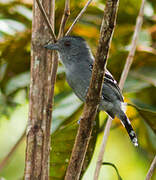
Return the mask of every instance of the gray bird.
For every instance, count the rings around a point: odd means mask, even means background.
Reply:
[[[85,102],[86,97],[89,86],[92,73],[92,69],[94,61],[94,58],[92,54],[91,50],[84,39],[82,37],[76,36],[66,36],[57,41],[55,44],[48,44],[44,46],[46,48],[52,50],[57,50],[61,61],[65,67],[66,78],[69,85],[73,90],[76,95],[77,95],[79,99]],[[125,112],[126,103],[124,103],[123,97],[117,83],[114,79],[110,72],[106,69],[104,80],[104,82],[102,86],[102,95],[101,100],[99,106],[99,110],[102,110],[106,112],[112,119],[116,116],[119,118],[126,129],[128,133],[131,140],[135,146],[138,146],[137,138],[129,120],[126,115]]]

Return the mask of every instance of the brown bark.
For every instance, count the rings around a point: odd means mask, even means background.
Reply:
[[[156,168],[156,154],[152,162],[150,167],[146,176],[146,179],[144,180],[150,180],[152,176],[153,175]]]
[[[141,6],[138,17],[137,18],[136,25],[132,41],[131,46],[128,57],[127,57],[125,66],[124,67],[120,80],[119,85],[120,89],[122,90],[126,79],[128,75],[131,65],[133,61],[134,56],[136,48],[138,35],[140,31],[143,21],[143,13],[145,4],[145,0],[142,0]],[[98,157],[97,164],[96,162],[96,167],[94,175],[94,180],[97,180],[99,176],[100,172],[100,168],[102,167],[102,162],[106,146],[107,141],[111,126],[112,122],[112,121],[111,117],[109,117],[106,124],[104,132],[103,139],[101,145],[100,151]]]
[[[65,178],[65,180],[78,180],[80,177],[80,175],[86,152],[87,150],[91,135],[93,127],[93,122],[95,118],[100,98],[101,91],[101,87],[103,80],[108,53],[111,38],[116,20],[116,16],[118,4],[118,0],[107,0],[101,27],[99,43],[97,51],[96,56],[95,62],[93,68],[92,77],[89,90],[87,96],[86,102],[80,123],[77,136],[76,139],[72,153],[70,161]]]
[[[43,46],[49,39],[51,37],[47,25],[44,20],[42,15],[35,0],[34,0],[33,11],[32,34],[32,40],[31,63],[31,72],[30,93],[29,114],[29,118],[27,130],[27,144],[26,151],[25,174],[25,180],[48,180],[49,174],[49,163],[50,141],[50,135],[52,112],[52,100],[54,92],[54,84],[56,76],[57,64],[57,57],[56,53],[52,55],[50,52],[43,48]],[[54,19],[54,9],[52,6],[51,0],[44,0],[42,4],[46,12],[50,19]]]
[[[58,35],[58,39],[64,36],[65,25],[66,25],[68,18],[70,14],[70,0],[66,0],[65,2],[65,6],[64,11],[61,22]]]

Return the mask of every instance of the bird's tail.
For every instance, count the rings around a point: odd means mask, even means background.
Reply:
[[[123,125],[126,129],[131,140],[134,145],[134,146],[138,146],[138,142],[137,137],[133,129],[129,120],[126,115],[122,110],[117,116],[121,121]]]

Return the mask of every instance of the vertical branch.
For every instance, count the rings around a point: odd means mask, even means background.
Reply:
[[[145,0],[142,0],[142,2],[138,17],[137,18],[136,25],[132,41],[131,46],[131,48],[128,56],[120,79],[119,86],[121,90],[122,90],[126,79],[131,65],[133,61],[133,58],[135,53],[137,40],[138,34],[141,28],[143,20],[143,14],[145,2]],[[96,162],[96,167],[94,175],[94,180],[98,180],[99,175],[104,153],[105,152],[106,144],[110,130],[111,125],[112,121],[113,120],[109,117],[106,124],[104,132],[103,140],[102,141],[100,151],[98,157],[97,164]]]
[[[53,32],[55,36],[55,0],[52,0],[51,5],[50,7],[51,9],[50,12],[51,12],[51,27],[52,27]],[[54,38],[52,34],[52,36],[54,41],[56,40]],[[45,19],[45,18],[44,18]],[[45,20],[46,21],[46,20]]]
[[[70,0],[66,0],[65,3],[64,13],[62,17],[61,23],[59,31],[58,38],[59,40],[59,38],[64,36],[64,31],[66,23],[70,14]]]
[[[97,110],[100,99],[101,89],[103,78],[105,71],[105,67],[107,60],[108,53],[111,39],[113,33],[114,27],[116,20],[116,15],[118,3],[118,0],[107,0],[103,18],[101,27],[100,36],[96,57],[93,68],[92,77],[89,90],[87,94],[87,97],[83,113],[81,118],[77,136],[76,139],[73,149],[68,168],[66,173],[65,180],[78,180],[80,176],[81,171],[85,156],[87,150],[91,135],[93,127],[93,125]]]
[[[49,113],[48,111],[45,117],[45,121],[43,121],[43,126],[41,127],[46,127],[45,130],[45,139],[43,142],[43,153],[42,166],[43,172],[41,176],[41,179],[44,180],[48,180],[49,178],[49,168],[50,150],[51,146],[50,148],[51,142],[50,144],[51,136],[51,132],[50,134],[51,126],[53,105],[54,89],[56,78],[58,63],[58,57],[56,52],[51,52],[49,53],[47,51],[47,57],[48,59],[49,58],[49,64],[48,63],[47,74],[48,81],[47,84],[47,94],[44,95],[47,96],[45,105],[49,108]],[[49,2],[49,6],[50,10],[49,9],[49,14],[51,21],[51,25],[54,33],[55,35],[55,0],[53,0]],[[53,41],[53,42],[57,41],[56,40],[52,35]],[[48,57],[48,55],[49,54],[51,55]],[[48,38],[49,40],[49,37]]]
[[[151,165],[148,172],[145,180],[150,180],[153,174],[156,167],[156,156],[155,156]]]
[[[41,0],[36,0],[36,1],[41,12],[43,17],[44,17],[44,19],[48,27],[50,33],[54,41],[56,41],[56,37],[54,31],[54,18],[55,14],[54,16],[55,12],[55,8],[54,10],[53,8],[54,12],[52,12],[52,25],[53,23],[52,27],[51,24],[47,15],[47,14],[44,9],[40,1]],[[56,4],[52,1],[52,6],[56,7],[54,5]],[[50,5],[49,9],[51,7]]]
[[[56,39],[54,31],[55,0],[47,0],[43,1],[42,5],[39,0],[37,0],[38,6],[34,0],[33,7],[32,37],[31,67],[30,97],[29,110],[29,117],[27,131],[27,145],[26,150],[25,173],[25,180],[48,180],[49,176],[49,163],[50,141],[50,135],[52,112],[52,101],[54,93],[54,85],[56,76],[57,62],[57,56],[52,54],[43,48],[43,44],[48,41],[51,33],[54,42]],[[49,19],[52,19],[52,27],[51,27]],[[48,11],[46,12],[44,11],[44,7]],[[53,59],[56,58],[56,61]]]

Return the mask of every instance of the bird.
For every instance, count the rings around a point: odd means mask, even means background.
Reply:
[[[59,39],[56,43],[49,43],[44,45],[44,49],[45,48],[52,50],[56,50],[58,53],[59,58],[63,65],[64,65],[65,69],[66,78],[69,85],[72,89],[76,95],[81,101],[85,102],[91,78],[94,61],[95,59],[90,48],[85,39],[79,36],[63,36],[65,37]],[[102,92],[98,110],[100,111],[104,111],[113,119],[116,117],[120,119],[121,122],[127,131],[128,134],[134,146],[138,146],[138,142],[137,137],[128,118],[126,114],[125,115],[126,104],[124,101],[121,91],[116,81],[110,72],[106,69],[105,72],[104,81],[102,85]]]

